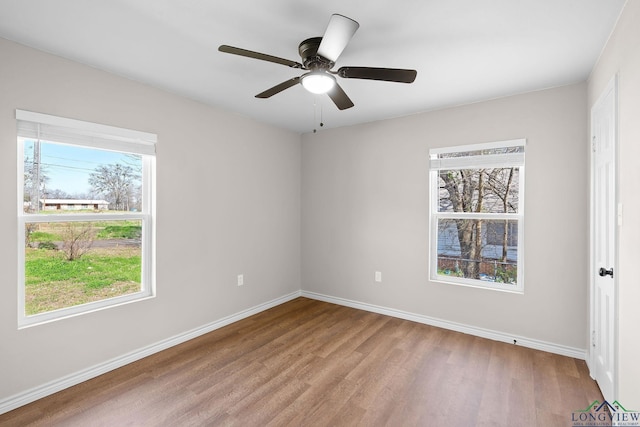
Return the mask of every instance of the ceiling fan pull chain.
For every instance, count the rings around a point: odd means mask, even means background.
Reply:
[[[316,97],[314,94],[313,99],[313,107],[314,115],[313,122],[314,126],[313,131],[315,134],[317,131],[317,129],[315,127],[315,125],[317,121],[317,110],[316,101]]]
[[[314,103],[313,101],[314,109],[314,127],[313,132],[316,133],[317,129],[315,128],[315,124],[318,123],[317,120],[317,96],[314,96]],[[320,120],[319,124],[321,128],[322,127],[324,126],[323,119],[323,109],[321,101],[320,103]]]

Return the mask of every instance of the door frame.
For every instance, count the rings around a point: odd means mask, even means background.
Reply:
[[[614,139],[613,143],[614,149],[614,215],[616,222],[614,229],[614,263],[613,268],[615,273],[613,277],[614,308],[613,365],[613,399],[618,399],[618,285],[619,272],[618,267],[618,252],[619,232],[621,208],[619,204],[619,176],[618,172],[619,158],[618,123],[618,76],[616,73],[606,86],[590,109],[590,137],[589,141],[590,163],[590,191],[589,196],[590,200],[589,261],[589,321],[587,361],[591,378],[595,379],[595,351],[594,353],[595,315],[596,308],[595,301],[595,277],[598,267],[595,261],[595,220],[595,205],[594,201],[595,183],[595,147],[594,139],[595,135],[594,128],[594,107],[601,103],[608,94],[613,91],[614,101]]]

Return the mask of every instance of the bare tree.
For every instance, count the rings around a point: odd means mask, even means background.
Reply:
[[[143,167],[142,156],[137,154],[125,154],[123,162],[127,165],[133,168],[138,178],[142,176],[143,171]],[[140,211],[142,210],[142,182],[139,178],[134,183],[133,187],[130,193],[131,205],[136,209]]]
[[[440,200],[448,202],[453,212],[481,212],[484,192],[484,170],[449,170],[440,172],[440,178],[443,185],[440,187],[447,191],[449,197]],[[482,248],[481,233],[482,229],[482,220],[458,219],[453,221],[456,225],[460,249],[461,267],[465,277],[478,278],[480,271],[479,261]]]
[[[494,188],[494,194],[502,201],[503,207],[503,212],[508,212],[517,210],[512,204],[513,202],[510,198],[512,191],[511,187],[513,182],[515,168],[504,169],[507,176],[505,184],[504,180],[499,180],[493,181],[497,184]],[[509,242],[509,221],[505,220],[503,225],[502,252],[502,262],[507,262],[507,249]]]
[[[73,197],[63,190],[57,189],[47,189],[45,193],[44,191],[44,196],[48,199],[69,199]]]
[[[114,210],[128,210],[133,193],[137,184],[141,177],[132,166],[116,163],[108,165],[101,165],[96,168],[94,172],[90,174],[89,183],[92,187],[92,190],[99,194],[104,195],[113,206]]]
[[[95,239],[97,231],[96,230],[91,222],[67,222],[62,232],[63,240],[62,250],[65,255],[65,258],[69,261],[73,261],[80,258],[90,250]]]
[[[32,235],[36,230],[37,232],[39,223],[31,223],[27,222],[25,225],[25,246],[28,247],[32,247],[33,244],[32,239]]]

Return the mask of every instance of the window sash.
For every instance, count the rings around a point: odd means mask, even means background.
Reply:
[[[430,279],[435,282],[439,282],[473,287],[500,290],[509,292],[522,293],[524,289],[524,285],[523,281],[524,275],[524,268],[522,260],[524,249],[524,243],[523,234],[524,222],[522,218],[512,218],[517,222],[518,238],[516,247],[518,256],[517,261],[517,276],[516,285],[496,282],[488,282],[477,279],[458,277],[452,278],[446,275],[438,274],[438,235],[439,237],[438,223],[439,219],[445,219],[440,216],[433,215],[431,225],[430,264]],[[491,219],[498,220],[507,218],[502,218],[492,217]],[[467,217],[458,219],[471,219]],[[481,220],[487,218],[477,218]]]
[[[59,319],[73,317],[84,313],[91,312],[143,299],[152,298],[155,294],[155,270],[153,266],[155,262],[153,224],[151,217],[147,215],[138,215],[112,216],[112,219],[124,220],[129,219],[137,219],[141,221],[142,227],[141,252],[141,276],[140,291],[133,293],[114,297],[31,315],[27,315],[25,304],[26,292],[25,283],[26,279],[25,268],[26,257],[25,252],[25,225],[31,223],[56,222],[70,222],[75,221],[80,222],[103,221],[107,218],[97,214],[99,218],[88,219],[88,215],[64,215],[68,218],[63,220],[62,215],[53,215],[37,217],[31,216],[23,216],[18,219],[18,239],[20,247],[18,254],[18,263],[20,267],[18,273],[18,327],[23,328],[46,323]]]

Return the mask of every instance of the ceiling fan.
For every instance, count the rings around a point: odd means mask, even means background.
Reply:
[[[349,42],[359,27],[359,23],[343,15],[333,14],[330,19],[324,36],[310,38],[301,42],[298,48],[302,63],[270,55],[226,45],[221,45],[218,50],[223,52],[271,62],[284,65],[289,67],[309,71],[304,74],[281,83],[256,95],[257,98],[268,98],[300,83],[310,92],[318,94],[326,93],[340,110],[351,108],[354,104],[337,82],[335,77],[376,80],[394,82],[411,83],[416,79],[417,70],[388,68],[360,67],[344,66],[335,71],[331,70],[338,58]]]

